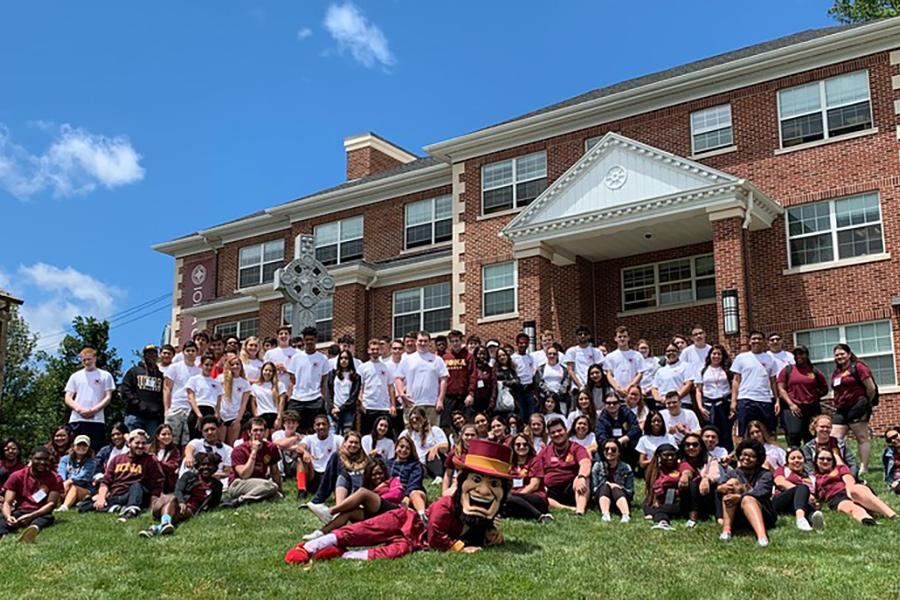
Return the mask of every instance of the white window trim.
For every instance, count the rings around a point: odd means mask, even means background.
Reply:
[[[730,102],[691,112],[688,116],[691,130],[691,141],[692,155],[706,155],[713,152],[734,147],[734,137],[733,114]],[[716,126],[718,127],[708,126],[702,127],[696,130],[694,128],[693,115],[711,110],[718,109],[725,106],[729,106],[729,121],[727,128],[731,129],[732,135],[732,140],[729,144],[725,144],[698,151],[695,146],[695,136],[699,134],[708,133],[725,129],[727,126]]]
[[[875,191],[834,198],[817,202],[809,203],[786,207],[784,221],[788,267],[783,274],[800,273],[862,263],[889,258],[891,254],[887,253],[880,193],[876,189]],[[802,234],[791,236],[789,228],[789,211],[793,208],[798,208],[827,202],[829,206],[829,231],[831,235],[834,260],[795,266],[792,263],[790,242],[794,239],[798,239],[823,235],[826,232],[818,232]],[[838,232],[846,230],[875,225],[881,225],[883,252],[855,257],[842,258],[838,257]],[[838,229],[836,222],[835,202],[843,200],[868,195],[874,193],[878,201],[879,220],[875,222],[868,222],[862,225],[846,226]]]
[[[424,330],[424,318],[425,312],[448,309],[452,310],[452,289],[450,290],[449,303],[445,306],[433,307],[425,309],[424,289],[433,285],[445,285],[440,283],[396,290],[392,293],[391,300],[391,329],[392,333],[398,333],[394,331],[396,317],[401,317],[418,314],[419,318],[417,330]],[[419,291],[419,309],[415,311],[401,312],[396,312],[396,294],[403,292],[408,292],[415,290]],[[393,337],[401,337],[407,332],[400,332],[400,335],[393,335]],[[439,332],[428,332],[433,335]]]
[[[238,264],[237,281],[237,290],[244,290],[250,289],[256,286],[272,283],[264,281],[264,271],[266,265],[279,262],[283,265],[285,262],[285,255],[284,257],[285,245],[283,239],[275,239],[260,243],[247,245],[239,248],[237,259]],[[260,247],[260,262],[254,265],[246,266],[241,267],[241,253],[244,249],[256,246]],[[257,265],[260,270],[260,274],[259,281],[249,286],[241,287],[241,271],[246,269],[255,268]],[[275,242],[281,242],[282,246],[282,254],[280,260],[264,261],[265,253],[265,245]]]
[[[841,139],[852,134],[862,134],[871,130],[874,125],[874,111],[872,105],[870,75],[868,69],[863,69],[859,71],[853,71],[807,83],[776,90],[776,104],[778,120],[779,149],[786,150],[801,147],[810,147],[806,144],[824,143],[832,139]],[[827,114],[828,110],[859,103],[859,100],[827,107],[825,88],[825,82],[837,78],[854,74],[863,71],[866,75],[866,88],[872,121],[872,126],[868,129],[830,137],[828,131]],[[781,92],[811,84],[816,82],[819,86],[820,106],[819,111],[812,111],[795,115],[789,118],[794,118],[819,113],[823,120],[823,139],[787,147],[783,143],[781,97]]]
[[[449,194],[407,203],[404,206],[404,226],[403,233],[404,251],[417,251],[426,248],[452,243],[452,228],[453,210],[452,195]],[[430,221],[431,229],[431,244],[422,244],[411,247],[408,246],[407,231],[410,227],[407,223],[407,214],[408,206],[423,202],[431,202],[431,217]],[[439,220],[449,220],[451,223],[451,239],[438,242],[435,241],[435,229],[437,220],[436,215],[436,205],[438,200],[444,198],[450,198],[451,212],[449,218]],[[426,224],[422,223],[412,227],[416,227]]]
[[[242,323],[253,320],[257,320],[257,333],[252,335],[258,335],[259,327],[259,317],[250,317],[250,318],[233,321],[223,322],[215,325],[214,330],[215,333],[219,333],[220,328],[227,325],[234,325],[236,333],[235,334],[242,342],[247,337],[242,330]]]
[[[501,320],[518,316],[518,260],[512,260],[482,265],[481,274],[481,319],[496,320]],[[511,288],[513,292],[513,309],[505,313],[487,316],[484,311],[486,294],[501,291],[509,290]],[[513,267],[513,282],[511,287],[506,287],[489,290],[486,290],[485,283],[485,270],[492,267],[497,267],[511,263]]]
[[[526,206],[518,206],[517,189],[518,184],[536,180],[543,178],[548,178],[547,171],[546,150],[540,150],[509,159],[487,163],[481,166],[481,205],[480,214],[483,216],[494,216],[500,213],[509,212],[518,212]],[[500,211],[495,211],[491,213],[485,213],[484,208],[484,198],[485,192],[506,187],[512,185],[512,204],[511,208]],[[533,177],[521,180],[517,180],[517,162],[520,160],[536,154],[544,154],[545,162],[545,171],[543,177]],[[512,179],[509,184],[486,187],[484,184],[484,168],[488,166],[499,164],[506,162],[512,162]]]
[[[698,278],[696,274],[696,259],[713,256],[710,252],[673,259],[624,267],[620,271],[620,298],[622,310],[616,314],[621,316],[639,314],[664,310],[707,304],[711,302],[715,302],[715,298],[707,299],[696,299],[696,285]],[[692,300],[674,304],[659,305],[660,292],[659,265],[688,259],[691,261],[691,281]],[[654,268],[654,282],[656,306],[630,309],[625,308],[625,294],[624,271],[633,269],[650,267]],[[715,281],[715,269],[713,275],[700,277],[699,279],[711,279]],[[688,281],[688,279],[666,282],[666,285]]]
[[[322,223],[314,227],[313,234],[316,239],[314,246],[314,251],[322,247],[327,247],[333,245],[337,245],[337,254],[336,252],[337,261],[334,265],[340,265],[347,261],[342,259],[341,252],[341,245],[344,243],[364,239],[365,229],[365,223],[363,214],[327,223]],[[337,224],[338,228],[338,234],[337,241],[332,244],[325,244],[319,245],[316,231],[320,227],[331,225]],[[343,228],[346,221],[359,219],[362,224],[360,236],[343,239]],[[364,257],[361,255],[360,257],[347,260],[360,260]]]
[[[880,385],[879,381],[879,391],[886,393],[900,387],[897,381],[897,373],[896,362],[897,356],[895,350],[893,324],[891,319],[879,319],[871,321],[854,322],[833,326],[799,330],[793,333],[794,348],[798,346],[798,334],[807,333],[831,329],[838,329],[840,343],[846,343],[846,327],[864,325],[885,322],[887,322],[889,327],[891,344],[891,350],[889,354],[893,357],[892,364],[895,384]],[[855,354],[864,362],[866,362],[866,358],[884,356],[889,353],[863,354],[857,352],[857,348],[852,348]],[[825,373],[826,378],[830,381],[830,373]]]

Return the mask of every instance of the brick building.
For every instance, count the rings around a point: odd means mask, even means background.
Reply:
[[[315,234],[317,254],[336,276],[334,303],[319,306],[317,318],[323,341],[349,332],[359,339],[423,327],[436,332],[458,326],[468,334],[511,339],[526,319],[570,342],[577,323],[587,323],[604,338],[621,322],[659,348],[665,339],[699,321],[715,339],[737,349],[749,328],[782,332],[792,343],[809,345],[814,360],[829,363],[832,344],[845,340],[874,368],[884,399],[876,421],[900,421],[898,375],[900,282],[900,220],[900,18],[863,25],[811,30],[592,91],[502,123],[426,147],[427,157],[417,156],[372,133],[346,138],[347,182],[154,247],[176,259],[172,327],[176,343],[198,326],[246,335],[271,332],[289,317],[280,295],[271,288],[274,271],[292,256],[297,235]],[[741,336],[724,331],[724,297],[735,302]]]

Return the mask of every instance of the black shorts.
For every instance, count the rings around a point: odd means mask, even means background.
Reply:
[[[832,417],[832,423],[835,425],[850,425],[858,423],[868,423],[872,414],[872,407],[871,402],[866,396],[859,399],[851,406],[840,409],[836,409]]]
[[[775,527],[777,520],[777,514],[771,501],[758,501],[763,518],[764,525],[767,530]],[[742,510],[739,507],[735,514],[733,525],[734,530],[748,530],[752,528]]]
[[[294,410],[299,413],[300,419],[298,429],[302,432],[308,432],[313,430],[313,425],[316,415],[325,414],[324,402],[320,399],[310,402],[301,402],[292,399],[287,402],[287,410]]]
[[[837,511],[840,503],[846,501],[850,500],[846,490],[842,490],[830,498],[827,502],[830,509]]]
[[[382,499],[379,507],[374,516],[380,515],[400,507],[399,505],[387,500]]]
[[[548,498],[552,499],[563,505],[570,506],[575,506],[576,502],[574,488],[574,480],[567,483],[553,486],[547,486],[547,494]]]
[[[267,429],[273,429],[275,422],[277,418],[277,413],[262,413],[258,415],[266,422]]]

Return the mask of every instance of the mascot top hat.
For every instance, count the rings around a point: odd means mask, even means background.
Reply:
[[[513,479],[509,472],[511,466],[512,450],[507,446],[484,440],[471,440],[468,451],[463,458],[455,457],[454,463],[458,469],[471,471],[496,478]]]

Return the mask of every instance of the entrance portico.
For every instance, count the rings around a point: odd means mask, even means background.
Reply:
[[[587,307],[580,301],[580,320],[601,326],[599,314],[613,314],[620,318],[696,305],[702,294],[707,304],[717,300],[717,325],[722,326],[721,291],[737,289],[741,331],[750,326],[747,307],[749,288],[747,232],[771,227],[775,218],[784,211],[781,206],[746,180],[613,133],[607,134],[502,230],[500,234],[512,242],[520,273],[546,273],[555,266],[578,265],[577,272],[583,274],[585,260],[593,264],[591,280],[570,281],[573,296],[585,296],[584,286],[594,286],[588,293],[598,295],[597,286],[617,287],[619,295],[603,294],[603,299],[622,298],[617,307]],[[629,309],[624,298],[622,276],[611,282],[608,270],[604,281],[595,281],[599,265],[638,255],[656,256],[653,262],[684,256],[678,249],[705,244],[711,246],[715,277],[715,297],[711,298],[711,289],[690,291],[690,302],[672,302],[658,282],[642,291],[641,301],[654,308]],[[565,320],[540,301],[551,297],[540,286],[553,285],[549,278],[535,277],[537,284],[524,293],[536,295],[525,303],[539,306],[539,327],[558,328]]]

